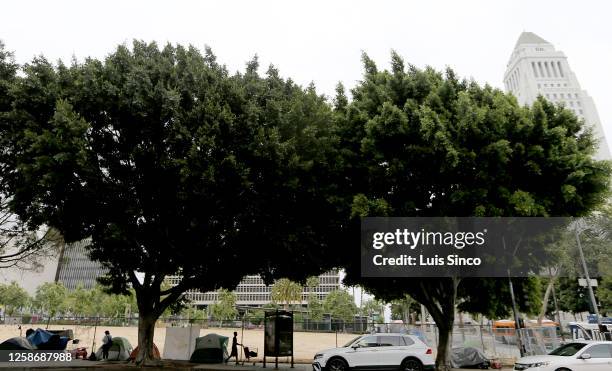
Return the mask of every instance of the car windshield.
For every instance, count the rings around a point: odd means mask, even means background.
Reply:
[[[550,355],[563,356],[572,356],[576,354],[579,350],[586,346],[586,344],[584,343],[568,343],[556,349],[549,353]]]
[[[362,337],[363,336],[358,336],[354,338],[347,343],[342,346],[344,347],[348,347],[353,343]]]

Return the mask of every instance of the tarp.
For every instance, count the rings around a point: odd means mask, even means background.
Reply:
[[[192,326],[188,327],[166,327],[165,340],[163,351],[163,358],[171,360],[189,360],[195,349],[196,340],[200,335],[201,328],[198,326]]]
[[[455,368],[460,367],[476,367],[482,365],[488,365],[490,363],[482,351],[476,348],[470,347],[459,347],[452,349],[451,360],[451,366]]]
[[[125,361],[130,359],[130,355],[133,350],[132,346],[129,341],[125,338],[121,337],[112,337],[112,344],[109,350],[108,360],[114,360]],[[95,353],[96,359],[102,360],[102,345]]]
[[[27,337],[28,341],[38,349],[47,350],[64,350],[66,349],[69,338],[64,336],[60,336],[56,334],[50,332],[43,329],[38,328],[32,333]]]
[[[228,357],[227,346],[229,338],[224,336],[212,333],[196,339],[195,349],[191,356],[190,361],[198,363],[221,363]]]
[[[161,358],[160,353],[158,348],[154,343],[153,346],[153,359],[160,360]],[[139,346],[138,346],[131,352],[130,357],[130,359],[135,360],[140,350]]]
[[[26,337],[15,337],[9,339],[5,341],[0,344],[0,350],[33,350],[37,348],[29,342]]]

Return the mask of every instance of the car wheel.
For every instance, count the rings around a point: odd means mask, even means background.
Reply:
[[[422,364],[418,359],[412,358],[408,358],[403,361],[401,367],[401,371],[422,371],[423,369]]]
[[[330,371],[348,371],[348,365],[346,361],[344,359],[340,358],[333,358],[327,362],[327,369]]]
[[[567,368],[560,368],[555,370],[556,371],[573,371]]]

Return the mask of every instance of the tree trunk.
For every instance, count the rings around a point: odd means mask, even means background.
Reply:
[[[439,279],[432,281],[432,285],[422,283],[417,298],[425,307],[434,320],[437,326],[439,335],[436,359],[435,363],[437,371],[445,371],[450,370],[450,362],[449,358],[452,344],[452,333],[454,322],[457,288],[460,281],[458,278],[448,278],[446,279]]]
[[[158,318],[153,313],[140,313],[138,325],[138,343],[139,351],[135,361],[139,365],[148,365],[158,363],[154,360],[153,345],[154,334],[155,328],[155,324]]]
[[[546,289],[541,309],[538,318],[538,325],[541,326],[546,313],[546,311],[548,307],[548,303],[549,299],[554,283],[554,279],[555,278],[551,277]]]

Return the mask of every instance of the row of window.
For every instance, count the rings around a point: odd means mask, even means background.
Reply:
[[[538,78],[564,78],[564,72],[560,61],[539,61],[537,62],[531,62],[532,69],[535,77]]]
[[[548,87],[552,88],[557,87],[566,87],[569,85],[566,83],[561,84],[559,83],[555,84],[553,83],[547,84],[549,83],[545,83],[543,84],[537,84],[538,88],[542,88],[542,85],[544,88],[548,88]]]
[[[558,99],[556,98],[563,99],[578,99],[579,95],[577,93],[571,94],[573,93],[558,93],[560,94],[554,93],[546,93],[546,97],[549,99]],[[579,106],[581,105],[580,101],[576,101],[576,105]],[[572,102],[574,101],[569,101]]]
[[[236,298],[237,302],[252,302],[254,301],[271,302],[271,295],[263,293],[237,293]],[[209,293],[189,292],[186,297],[192,301],[201,302],[217,302],[217,293]],[[326,295],[320,293],[316,295],[319,300],[324,300]],[[309,297],[308,295],[302,295],[302,301],[308,301]]]

